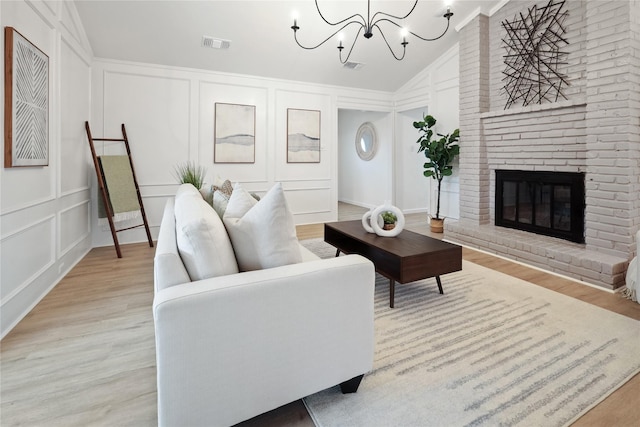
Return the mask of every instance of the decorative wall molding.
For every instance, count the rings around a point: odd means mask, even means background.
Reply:
[[[63,248],[62,245],[61,239],[58,239],[57,246],[58,258],[65,256],[67,254],[84,240],[91,235],[91,229],[89,217],[90,213],[90,198],[63,209],[58,212],[57,217],[58,236],[62,236],[62,217],[67,213],[78,208],[85,207],[86,211],[85,212],[87,227],[80,236]]]
[[[49,234],[46,239],[41,234],[39,237],[40,244],[47,244],[49,248],[49,259],[43,265],[39,266],[35,265],[29,267],[38,269],[19,284],[8,294],[4,296],[0,302],[0,306],[3,306],[26,288],[49,268],[55,264],[56,259],[55,236],[55,223],[56,215],[52,214],[14,231],[0,238],[4,245],[6,251],[6,242],[22,234],[25,234],[42,224],[48,223],[49,227]]]

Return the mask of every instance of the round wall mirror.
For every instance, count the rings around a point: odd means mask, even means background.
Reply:
[[[375,129],[372,123],[368,122],[364,122],[359,128],[356,135],[355,142],[356,150],[358,155],[362,160],[369,161],[374,157],[377,149],[377,137]]]

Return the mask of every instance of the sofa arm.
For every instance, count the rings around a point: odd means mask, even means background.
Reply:
[[[156,294],[153,307],[155,324],[158,379],[158,412],[160,425],[231,425],[368,372],[373,366],[373,324],[374,268],[371,262],[358,255],[339,257],[213,278],[167,288]]]

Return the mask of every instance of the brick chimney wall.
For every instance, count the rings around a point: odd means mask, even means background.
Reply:
[[[565,37],[570,43],[562,48],[567,54],[560,70],[568,76],[569,84],[557,101],[526,106],[514,105],[505,110],[507,98],[503,90],[504,50],[502,39],[508,36],[500,23],[527,11],[532,5],[545,6],[545,1],[510,1],[490,18],[481,14],[460,30],[460,221],[446,223],[446,238],[594,284],[612,289],[623,285],[626,266],[635,253],[634,237],[640,223],[640,1],[586,1],[568,0],[564,6],[568,11]],[[586,172],[585,244],[577,244],[494,226],[495,169]]]

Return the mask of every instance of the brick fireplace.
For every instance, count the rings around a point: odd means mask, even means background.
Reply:
[[[506,34],[500,22],[511,19],[534,5],[545,6],[547,1],[517,1],[511,0],[490,17],[480,14],[460,29],[460,220],[445,223],[445,238],[609,289],[624,285],[624,276],[628,262],[635,254],[634,236],[640,225],[640,6],[637,2],[567,0],[564,6],[568,11],[565,38],[570,43],[562,48],[567,54],[561,69],[569,83],[558,100],[525,106],[516,104],[505,109],[507,98],[503,90],[504,48],[502,40]],[[578,243],[495,225],[496,170],[517,170],[584,174],[585,183],[584,206],[584,243]]]

